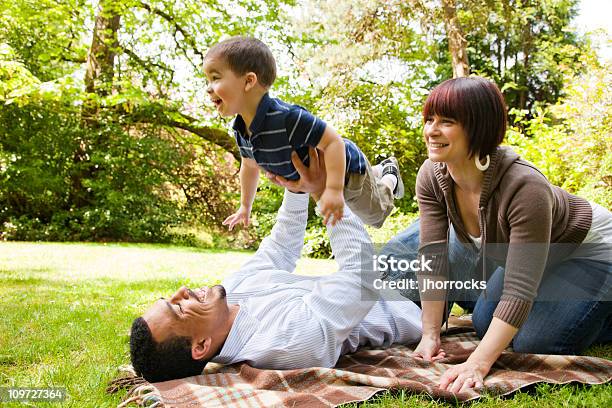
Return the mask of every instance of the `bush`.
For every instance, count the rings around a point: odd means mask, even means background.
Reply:
[[[322,225],[322,218],[316,217],[309,222],[305,237],[305,242],[302,254],[314,258],[329,258],[332,256],[330,243],[327,233],[326,227]],[[384,245],[393,237],[407,228],[417,217],[417,213],[403,213],[400,209],[396,209],[387,219],[382,228],[378,229],[368,226],[366,228],[371,238],[372,242],[376,245]]]
[[[7,105],[0,112],[0,224],[4,229],[3,239],[50,240],[113,240],[150,242],[167,240],[166,227],[181,221],[182,215],[177,205],[163,193],[166,185],[178,181],[174,170],[182,166],[184,159],[171,141],[162,137],[159,129],[144,127],[128,132],[111,118],[102,118],[97,126],[85,128],[78,110],[61,103],[43,102],[23,106]]]
[[[521,155],[539,168],[553,184],[557,185],[572,193],[580,195],[605,207],[612,209],[612,141],[612,70],[608,67],[602,67],[591,60],[589,69],[584,75],[568,78],[567,97],[551,107],[536,109],[536,115],[531,119],[526,119],[524,111],[511,111],[517,118],[517,123],[509,130],[507,142],[517,150]]]
[[[181,226],[170,227],[167,232],[169,237],[169,242],[175,245],[182,246],[201,248],[203,249],[216,248],[215,240],[211,231],[207,231],[205,228],[198,226],[181,225]]]
[[[313,222],[306,231],[302,253],[305,256],[313,258],[326,259],[332,257],[331,245],[327,233],[327,228],[322,224],[322,220],[319,216],[318,219],[313,221]]]

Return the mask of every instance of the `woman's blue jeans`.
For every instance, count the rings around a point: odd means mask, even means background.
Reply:
[[[527,319],[513,339],[512,346],[515,352],[549,354],[580,354],[592,344],[612,342],[612,303],[611,299],[612,271],[612,264],[580,258],[563,261],[547,268],[539,287],[537,296]],[[450,303],[455,302],[472,313],[472,321],[478,336],[482,338],[490,325],[503,288],[504,268],[491,261],[487,261],[487,277],[486,294],[476,290],[450,290],[448,296]],[[449,279],[458,281],[483,280],[477,252],[473,246],[461,243],[451,227],[449,242]],[[381,254],[398,259],[417,259],[419,242],[419,220],[396,236],[382,249]],[[388,280],[407,279],[415,279],[414,272],[391,272],[383,278]],[[402,295],[413,300],[418,299],[418,295],[415,291],[405,290]],[[587,299],[578,295],[586,291],[591,294]]]

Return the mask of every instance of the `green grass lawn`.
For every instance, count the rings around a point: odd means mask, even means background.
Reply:
[[[69,399],[62,406],[87,407],[115,406],[120,402],[121,394],[112,396],[105,393],[106,383],[117,375],[117,367],[129,362],[128,334],[131,321],[158,297],[167,296],[183,284],[192,286],[216,283],[248,259],[250,252],[202,250],[161,245],[0,243],[0,386],[31,387],[59,386],[68,388]],[[580,406],[599,407],[612,406],[612,387],[605,385],[589,387],[539,385],[529,393],[521,392],[502,402],[512,407],[543,406]],[[385,393],[361,407],[447,406],[426,396],[416,396],[403,393]],[[334,261],[303,259],[298,264],[298,273],[326,274],[335,271]],[[590,354],[612,359],[612,346],[590,349]],[[469,406],[498,406],[503,399],[487,398]],[[37,403],[30,406],[61,406],[57,403]]]

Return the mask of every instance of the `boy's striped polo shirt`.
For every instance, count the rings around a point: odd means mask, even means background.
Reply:
[[[326,127],[326,123],[298,105],[288,104],[276,98],[271,98],[266,92],[259,104],[254,119],[250,126],[251,136],[247,135],[245,123],[240,114],[236,118],[232,126],[241,156],[253,159],[265,170],[292,180],[299,180],[299,175],[291,161],[291,152],[295,150],[304,164],[309,165],[308,146],[316,147],[320,140]],[[346,172],[364,174],[366,170],[366,160],[364,155],[354,142],[344,138],[346,157]]]

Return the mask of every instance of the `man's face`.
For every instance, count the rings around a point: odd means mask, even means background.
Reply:
[[[183,286],[168,299],[164,298],[159,299],[147,310],[143,316],[151,331],[155,341],[162,342],[171,334],[177,336],[185,336],[191,338],[193,342],[199,342],[208,338],[212,338],[229,315],[224,286],[219,285],[211,287],[203,287],[194,291]]]

